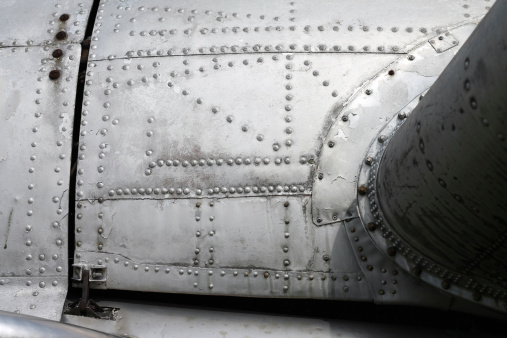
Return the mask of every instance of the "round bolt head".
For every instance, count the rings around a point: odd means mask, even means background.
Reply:
[[[332,148],[333,148],[335,144],[334,143],[333,141],[329,141],[328,144],[329,147]]]
[[[342,121],[344,122],[348,121],[348,116],[347,115],[343,115],[342,117]]]
[[[365,195],[367,192],[367,188],[363,185],[358,188],[358,193],[361,195]]]
[[[329,255],[325,254],[323,257],[323,260],[327,262],[327,261],[331,260],[330,259]]]
[[[401,112],[398,114],[398,118],[401,120],[405,119],[407,117],[405,112]]]
[[[367,226],[369,231],[374,231],[376,228],[376,224],[372,222],[369,222]]]
[[[62,14],[59,18],[60,21],[66,21],[70,18],[69,14]]]
[[[365,160],[365,163],[368,165],[372,165],[374,161],[375,160],[371,157],[367,157]]]
[[[52,70],[51,72],[50,70],[49,77],[51,80],[55,80],[59,78],[60,76],[60,71],[58,70]]]
[[[409,55],[408,58],[411,62],[412,61],[415,59],[415,56],[413,55]]]
[[[289,206],[289,202],[285,202],[284,205],[284,207],[288,207]]]
[[[372,90],[368,89],[365,91],[366,95],[371,95],[372,94]]]
[[[318,179],[321,180],[325,177],[324,176],[323,173],[319,173],[318,175]]]
[[[53,51],[52,55],[54,58],[58,58],[62,56],[63,55],[63,51],[61,49],[57,49]]]
[[[67,33],[63,31],[61,31],[56,34],[56,39],[59,40],[63,40],[67,38]]]
[[[320,218],[317,218],[317,223],[321,223],[322,222],[322,218],[318,217]]]
[[[267,272],[263,272],[265,273],[263,274],[265,278],[267,278],[271,275],[268,274],[270,273],[266,271]]]
[[[389,70],[388,73],[391,77],[392,76],[395,74],[394,70]]]

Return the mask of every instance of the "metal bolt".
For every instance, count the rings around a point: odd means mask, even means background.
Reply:
[[[267,278],[271,275],[268,274],[270,273],[266,271],[265,273],[264,271],[264,277]]]
[[[57,49],[53,51],[52,55],[54,58],[58,58],[62,56],[63,55],[63,51],[61,49]]]
[[[443,40],[445,38],[443,36],[439,36],[438,38],[439,40]]]
[[[449,289],[450,287],[450,282],[446,280],[444,280],[443,282],[442,280],[441,287],[444,289]]]
[[[401,112],[398,114],[398,118],[401,120],[405,119],[406,118],[406,114],[405,112]]]
[[[368,157],[365,159],[365,163],[370,166],[371,165],[373,164],[374,160],[372,157]]]
[[[103,228],[99,228],[98,231],[99,234],[102,234],[103,232]]]
[[[201,203],[199,202],[198,203],[197,201],[196,206],[198,209],[201,205]]]
[[[375,223],[371,222],[367,225],[369,231],[373,231],[377,228],[376,227]]]
[[[342,117],[342,121],[346,122],[347,120],[348,122],[348,116],[347,115],[343,115]]]
[[[411,62],[412,61],[415,59],[415,56],[413,55],[409,55],[408,58]]]
[[[329,255],[325,254],[323,257],[323,260],[327,262],[327,261],[331,260],[330,259]]]
[[[63,40],[67,38],[67,33],[63,31],[61,31],[56,34],[56,39],[59,40]]]
[[[389,247],[387,250],[387,254],[390,256],[394,256],[396,253],[396,248],[394,247]]]
[[[335,222],[338,218],[338,215],[333,215],[332,218]]]
[[[392,76],[395,74],[394,70],[389,70],[388,73],[391,77]]]
[[[380,135],[378,138],[378,142],[380,143],[384,143],[387,139],[387,137],[383,135]]]
[[[286,266],[290,265],[290,260],[284,260],[283,264]]]
[[[289,202],[285,202],[284,205],[284,207],[288,208],[287,207],[289,206]]]
[[[100,244],[98,246],[98,250],[102,250],[103,246],[104,245]]]
[[[365,91],[366,95],[370,95],[372,92],[372,90],[368,89]]]
[[[365,195],[367,192],[367,188],[363,185],[361,185],[358,190],[358,193],[361,195]]]
[[[335,144],[334,143],[333,141],[329,141],[328,144],[329,147],[332,148],[333,148]]]
[[[290,222],[290,220],[288,219],[286,219],[284,220],[285,224],[289,224]]]
[[[318,217],[320,218],[317,218],[317,223],[321,223],[322,222],[322,218]]]
[[[321,180],[322,180],[324,176],[323,173],[319,173],[318,175],[318,179]]]
[[[373,270],[373,266],[372,265],[368,265],[367,267],[368,271],[372,271]]]
[[[59,18],[60,21],[67,21],[69,18],[70,17],[69,14],[62,14]]]
[[[55,80],[59,78],[60,76],[60,71],[58,70],[52,70],[51,72],[50,70],[49,77],[51,80]]]

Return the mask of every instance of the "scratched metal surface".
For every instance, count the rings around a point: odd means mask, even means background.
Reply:
[[[68,198],[73,119],[80,50],[80,45],[61,45],[63,56],[58,59],[52,57],[52,47],[30,47],[0,48],[0,211],[0,308],[46,318],[59,319],[67,288],[67,276],[68,236],[67,232]],[[53,69],[60,69],[61,77],[54,81],[49,79],[48,74]]]
[[[19,0],[5,0],[0,2],[0,47],[15,46],[22,46],[77,43],[83,40],[93,0],[81,0],[77,1],[69,0],[47,0],[41,1]],[[62,30],[68,34],[67,38],[61,41],[55,40],[55,35]],[[65,22],[58,19],[63,14],[68,14],[69,18]]]
[[[140,57],[148,55],[174,55],[275,52],[342,52],[365,53],[404,53],[413,46],[450,27],[482,17],[493,1],[437,0],[399,1],[351,0],[344,1],[308,0],[261,1],[233,0],[208,1],[202,0],[189,2],[156,0],[149,1],[129,0],[106,0],[101,3],[95,27],[90,58],[97,60],[111,58]]]
[[[312,195],[312,212],[314,223],[318,225],[330,224],[339,220],[357,217],[356,199],[357,195],[357,179],[359,172],[359,168],[365,160],[369,145],[374,140],[378,133],[392,117],[401,112],[409,112],[411,108],[405,106],[430,87],[474,29],[476,24],[468,24],[452,30],[453,41],[458,41],[458,44],[444,52],[435,50],[431,43],[426,43],[411,51],[409,55],[401,56],[387,68],[381,72],[376,77],[365,83],[355,97],[350,100],[334,121],[324,140],[314,180]],[[442,34],[444,40],[448,39],[450,35]],[[393,75],[389,75],[389,71],[394,71]]]
[[[84,264],[107,267],[106,284],[96,283],[92,286],[119,289],[164,292],[272,297],[323,298],[359,300],[371,300],[369,288],[361,273],[342,227],[326,227],[318,228],[312,225],[309,205],[310,197],[271,197],[247,198],[144,200],[107,200],[102,203],[85,201],[78,204],[76,264]]]

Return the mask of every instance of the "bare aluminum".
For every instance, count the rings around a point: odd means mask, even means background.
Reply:
[[[83,40],[93,0],[81,0],[77,1],[69,0],[51,0],[39,1],[9,0],[11,1],[0,1],[0,47],[16,46],[14,47],[27,46],[64,44],[73,43],[78,43]],[[68,35],[63,39],[59,41],[55,36],[60,32],[64,32]],[[68,14],[68,19],[64,20],[66,17],[59,18],[64,14]]]
[[[68,197],[74,107],[80,50],[80,45],[66,45],[60,47],[65,55],[57,59],[52,57],[53,48],[43,47],[0,48],[0,136],[0,202],[0,241],[0,308],[52,319],[59,319],[67,288],[68,226]],[[51,70],[59,70],[61,75],[57,80],[51,80],[48,75]]]
[[[203,0],[189,2],[159,0],[151,1],[132,1],[106,0],[101,3],[95,26],[90,55],[90,59],[97,60],[148,56],[263,53],[282,52],[311,53],[405,53],[414,46],[450,28],[471,20],[476,20],[485,14],[491,3],[481,1],[470,3],[452,0],[421,0],[406,2],[394,0],[383,1],[367,0],[349,0],[341,1],[311,0],[275,2],[270,1],[224,0],[211,2]]]
[[[507,267],[504,259],[507,254],[506,203],[500,196],[507,187],[504,171],[506,165],[505,148],[505,114],[507,110],[507,99],[504,94],[507,87],[506,23],[507,3],[498,2],[480,24],[405,123],[392,137],[384,152],[378,153],[380,164],[372,168],[370,175],[371,194],[370,203],[378,204],[378,211],[371,209],[384,236],[374,236],[377,242],[389,241],[402,255],[403,266],[420,271],[422,279],[450,293],[499,310],[506,311],[507,288],[504,281],[507,276]]]
[[[26,315],[16,314],[3,311],[0,311],[0,336],[4,338],[12,338],[27,337],[34,338],[59,337],[63,338],[74,337],[92,338],[109,337],[115,337],[117,336],[70,324],[66,324],[54,321],[46,320],[39,318]]]

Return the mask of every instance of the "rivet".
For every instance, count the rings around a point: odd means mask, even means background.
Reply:
[[[318,179],[321,180],[324,178],[324,174],[323,173],[319,173],[318,175]]]
[[[398,119],[402,120],[406,118],[406,113],[404,112],[400,112],[398,115]]]
[[[63,40],[67,38],[67,33],[63,31],[61,31],[56,34],[56,39],[59,40]]]
[[[371,222],[369,222],[367,226],[369,231],[373,231],[377,228],[376,227],[375,223]]]
[[[283,264],[286,266],[290,265],[290,260],[284,260]]]
[[[60,21],[67,21],[69,18],[70,17],[69,14],[62,14],[59,18]]]
[[[60,76],[60,71],[58,70],[52,70],[51,72],[50,70],[49,77],[51,80],[55,80],[59,78]]]
[[[347,122],[348,120],[348,116],[347,115],[343,115],[341,119],[342,119],[343,122]]]
[[[329,141],[328,144],[329,147],[332,148],[334,147],[335,143],[333,141]]]
[[[367,188],[363,185],[361,185],[358,190],[358,193],[361,195],[365,195],[367,192]]]
[[[395,74],[394,70],[389,70],[388,73],[391,77],[392,76]]]
[[[370,166],[373,164],[374,160],[372,157],[368,157],[365,159],[365,163]]]
[[[323,256],[323,260],[327,262],[328,261],[330,260],[330,256],[326,254]]]
[[[413,61],[415,58],[415,56],[413,55],[409,55],[408,58],[408,60]]]
[[[371,95],[372,94],[372,90],[368,89],[365,91],[366,95]]]
[[[285,202],[284,205],[284,207],[288,207],[289,206],[289,202]]]
[[[61,49],[57,49],[53,51],[52,55],[54,58],[58,58],[62,56],[63,55],[63,51]]]
[[[317,219],[317,223],[321,223],[322,222],[322,218],[318,217]]]

